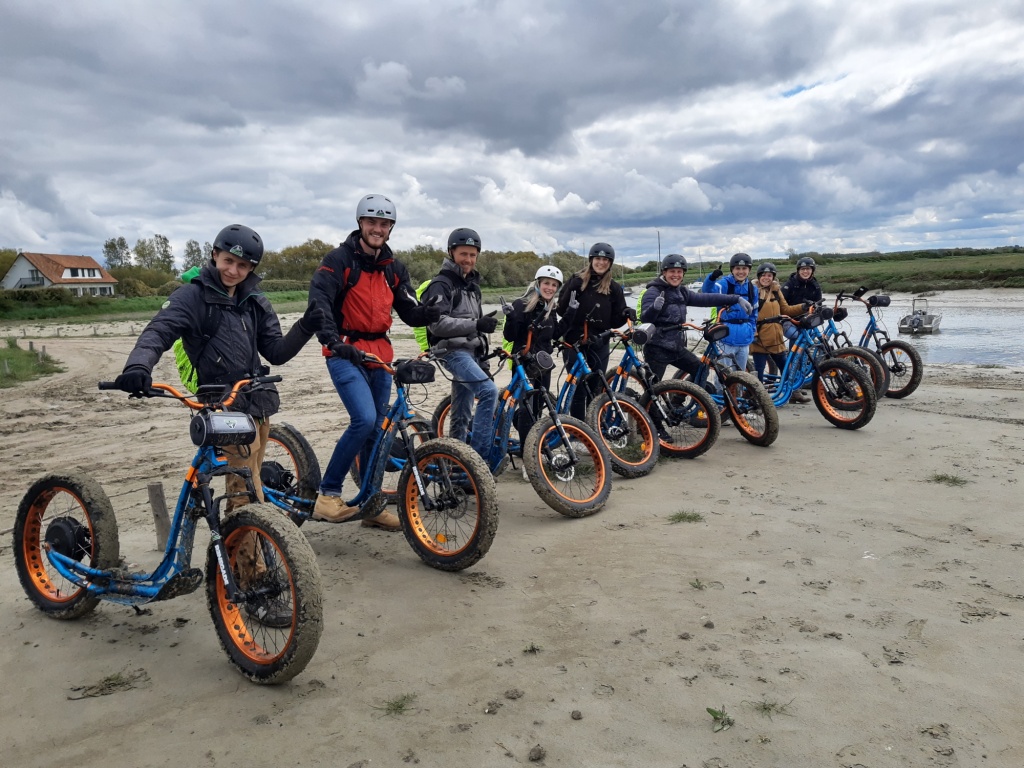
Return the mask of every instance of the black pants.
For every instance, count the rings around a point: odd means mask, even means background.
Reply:
[[[668,366],[673,365],[694,378],[700,365],[700,360],[692,351],[685,349],[677,352],[673,352],[656,347],[648,346],[644,348],[644,357],[656,377],[662,379]]]
[[[753,352],[753,358],[754,364],[758,379],[763,382],[769,359],[773,361],[778,370],[780,376],[786,364],[787,353],[763,353]]]
[[[597,382],[578,382],[570,407],[570,415],[581,420],[585,420],[586,410],[590,400],[603,390]],[[603,378],[608,365],[611,350],[607,344],[601,345],[586,345],[582,347],[584,357],[593,373]],[[566,371],[571,369],[576,360],[576,353],[574,349],[566,349],[563,353]]]

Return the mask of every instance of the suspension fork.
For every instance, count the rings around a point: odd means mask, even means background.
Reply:
[[[544,397],[546,406],[551,414],[553,421],[560,438],[565,447],[571,462],[574,466],[578,462],[578,458],[561,421],[556,402],[548,390],[545,388],[541,390]],[[549,462],[553,458],[551,450],[546,443],[542,443],[542,449]]]
[[[410,469],[416,484],[419,495],[427,511],[433,511],[436,507],[434,501],[427,492],[426,484],[420,471],[415,456],[415,449],[410,436],[405,419],[403,418],[393,424],[406,448]],[[446,472],[443,477],[443,482],[450,485],[451,478]],[[446,490],[452,490],[449,486]]]
[[[219,503],[214,500],[213,493],[210,487],[210,481],[215,474],[227,474],[216,470],[212,472],[197,472],[196,477],[196,484],[193,491],[200,496],[205,519],[210,530],[211,542],[218,564],[218,569],[226,591],[227,599],[232,602],[237,602],[239,590],[238,585],[229,566],[228,554],[221,533]]]

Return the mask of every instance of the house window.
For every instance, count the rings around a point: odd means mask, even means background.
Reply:
[[[30,278],[34,281],[39,281],[41,277],[39,270],[35,269],[30,269]]]
[[[79,269],[77,268],[71,268],[70,271],[70,277],[75,278],[79,277]]]

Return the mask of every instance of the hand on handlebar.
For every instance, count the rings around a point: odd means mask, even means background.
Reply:
[[[498,319],[494,316],[496,312],[492,312],[476,320],[476,330],[480,333],[488,334],[494,332],[498,324]]]
[[[345,359],[357,364],[362,362],[362,353],[354,346],[338,340],[337,340],[328,345],[332,356],[338,358]]]
[[[115,379],[114,383],[115,387],[130,394],[143,394],[148,392],[152,385],[152,378],[149,371],[140,367],[132,367],[127,369]]]

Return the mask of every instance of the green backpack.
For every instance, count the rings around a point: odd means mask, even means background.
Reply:
[[[181,339],[179,337],[172,346],[176,364],[182,383],[188,391],[194,394],[198,387],[198,379],[197,374],[185,350]],[[181,275],[182,283],[188,283],[200,273],[200,267],[196,266]]]
[[[430,345],[428,340],[427,331],[427,327],[414,327],[414,336],[421,351],[427,351]],[[426,289],[431,284],[433,277],[424,281],[417,287],[415,292],[417,300],[422,300],[422,296]]]

